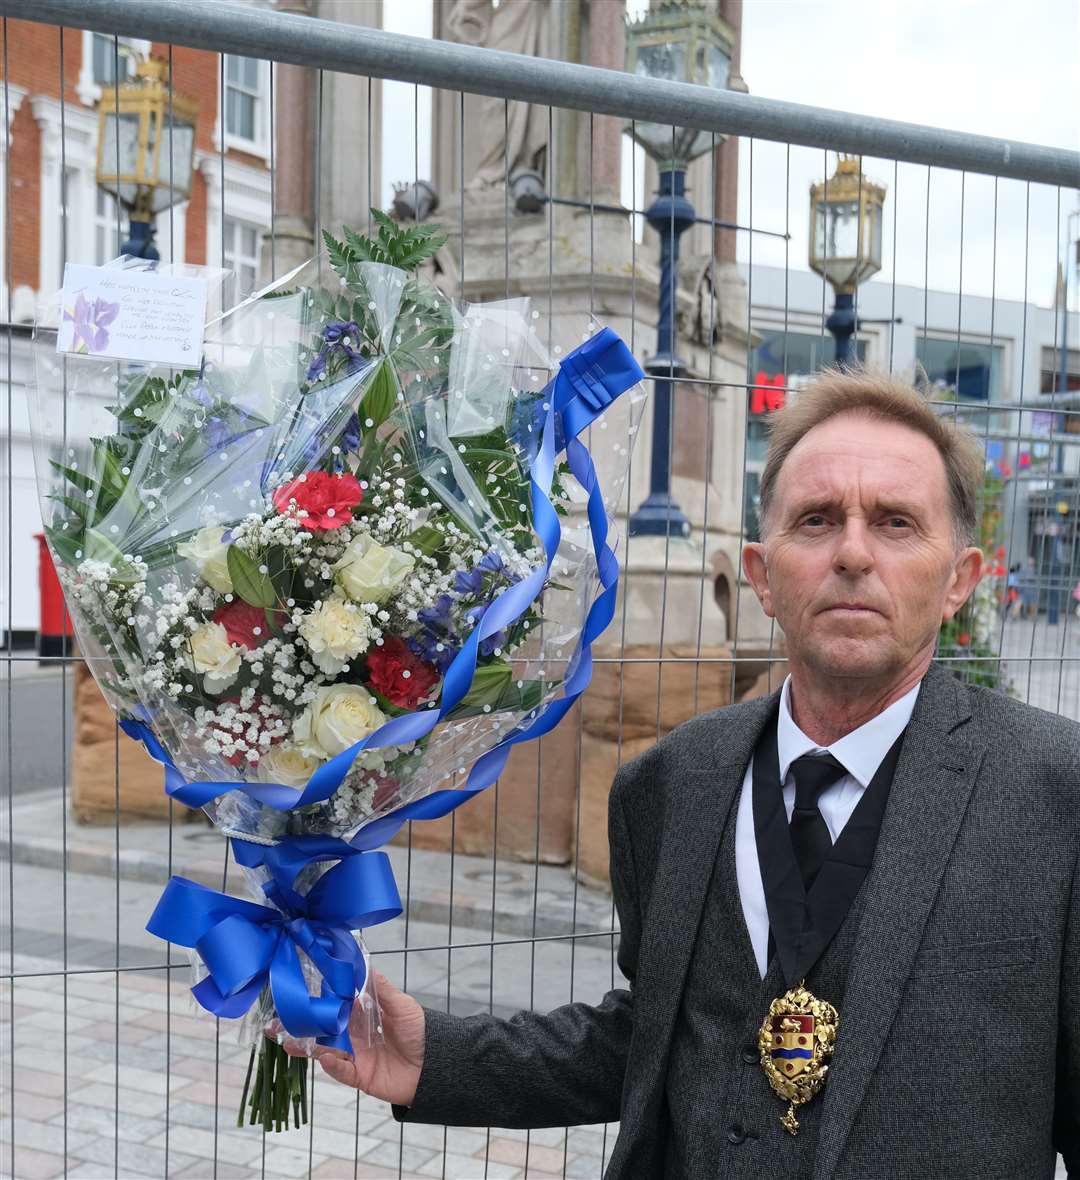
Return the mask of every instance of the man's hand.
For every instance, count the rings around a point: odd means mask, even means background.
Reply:
[[[384,1041],[369,1048],[361,1047],[364,1030],[362,1022],[368,1019],[358,1003],[354,1003],[349,1032],[357,1048],[353,1058],[331,1048],[315,1046],[314,1053],[325,1073],[338,1082],[359,1089],[372,1096],[397,1105],[409,1106],[415,1095],[424,1058],[425,1024],[423,1009],[417,1001],[396,987],[381,973],[372,969],[381,1016]],[[293,1040],[287,1039],[283,1046],[291,1056],[304,1056]]]

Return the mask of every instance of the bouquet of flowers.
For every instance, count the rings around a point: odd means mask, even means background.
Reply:
[[[147,928],[194,951],[196,1000],[215,1015],[241,1018],[254,1047],[240,1112],[270,1129],[306,1119],[306,1058],[290,1058],[264,1030],[357,1052],[347,1029],[355,1002],[368,1014],[367,1042],[378,1035],[377,1004],[360,931],[402,910],[383,845],[407,820],[440,817],[495,780],[513,745],[552,729],[589,681],[589,646],[612,616],[618,569],[608,537],[609,511],[624,475],[629,446],[616,443],[603,490],[581,435],[612,401],[621,439],[632,437],[643,397],[640,370],[616,335],[603,328],[556,364],[542,344],[527,300],[460,306],[411,272],[445,239],[435,226],[400,227],[376,211],[377,236],[329,236],[319,257],[221,314],[225,275],[202,273],[211,306],[196,364],[118,358],[109,336],[124,330],[126,305],[69,286],[36,330],[35,457],[46,533],[84,657],[125,730],[165,766],[166,791],[188,806],[202,807],[231,842],[256,902],[220,894],[180,877],[172,878]],[[122,259],[102,270],[120,290],[147,265]],[[157,268],[179,288],[193,268]]]

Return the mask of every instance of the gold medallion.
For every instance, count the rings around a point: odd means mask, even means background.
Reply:
[[[815,997],[800,983],[772,1003],[759,1031],[760,1062],[772,1087],[780,1098],[789,1101],[788,1111],[781,1117],[781,1124],[792,1136],[798,1132],[799,1124],[795,1116],[796,1108],[813,1098],[824,1085],[829,1066],[826,1062],[833,1052],[837,1035],[838,1015],[833,1006]]]

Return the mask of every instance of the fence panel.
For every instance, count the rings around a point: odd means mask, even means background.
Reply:
[[[404,918],[368,932],[377,967],[431,1008],[502,1015],[599,998],[616,985],[618,924],[607,886],[606,801],[613,771],[690,715],[773,689],[786,672],[782,638],[739,573],[743,543],[754,538],[766,415],[833,357],[830,285],[804,268],[807,187],[835,183],[833,152],[849,155],[858,187],[885,186],[881,272],[856,291],[854,349],[870,363],[930,385],[942,412],[971,423],[987,449],[980,538],[991,570],[956,624],[943,630],[938,655],[960,674],[1079,720],[1080,325],[1060,281],[1048,306],[1051,277],[1075,236],[1066,215],[1080,183],[1080,154],[871,119],[435,41],[418,42],[366,27],[201,0],[178,5],[114,0],[36,0],[31,21],[19,0],[1,0],[4,129],[2,494],[3,506],[3,859],[0,1167],[13,1177],[130,1175],[144,1177],[602,1176],[617,1125],[524,1132],[397,1125],[386,1106],[314,1072],[309,1126],[276,1135],[234,1125],[249,1050],[191,1002],[188,955],[147,935],[143,925],[170,874],[241,891],[221,834],[160,797],[159,779],[111,722],[60,628],[41,652],[18,645],[36,612],[37,514],[28,432],[33,299],[56,288],[65,262],[110,258],[126,235],[120,208],[95,189],[96,87],[123,74],[126,47],[166,57],[176,95],[195,87],[217,114],[198,129],[193,200],[157,218],[162,257],[221,264],[247,291],[288,271],[325,229],[389,203],[378,179],[386,79],[410,83],[412,109],[388,133],[411,140],[413,164],[397,202],[406,217],[425,197],[422,183],[437,174],[448,242],[429,268],[447,294],[489,300],[528,295],[549,346],[597,324],[612,324],[642,361],[652,353],[665,298],[675,319],[682,370],[656,368],[658,398],[637,435],[596,426],[589,441],[601,469],[633,450],[619,526],[622,534],[669,464],[671,493],[690,530],[624,538],[620,607],[598,655],[594,687],[557,733],[520,753],[489,793],[444,820],[412,824],[389,849],[405,905]],[[664,276],[644,201],[658,174],[641,152],[622,150],[624,119],[703,129],[712,141],[689,175],[697,220],[685,231],[681,268]],[[520,144],[540,144],[538,188],[517,188]]]

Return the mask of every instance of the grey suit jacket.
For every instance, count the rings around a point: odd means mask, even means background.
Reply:
[[[1075,894],[1080,836],[1080,725],[987,690],[967,686],[932,664],[919,694],[890,793],[847,981],[837,1047],[825,1089],[813,1180],[1050,1178],[1057,1150],[1080,1178],[1080,894]],[[695,718],[618,772],[608,814],[612,883],[621,929],[618,960],[629,987],[612,990],[596,1005],[573,1003],[546,1014],[521,1012],[508,1021],[482,1016],[461,1019],[428,1010],[425,1061],[414,1105],[394,1114],[408,1121],[521,1128],[622,1121],[607,1180],[663,1176],[666,1134],[665,1078],[672,1031],[723,824],[777,694]]]

